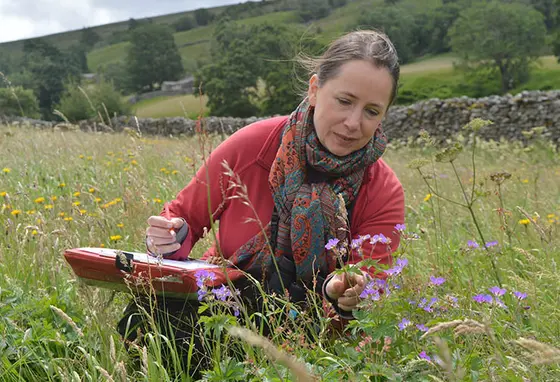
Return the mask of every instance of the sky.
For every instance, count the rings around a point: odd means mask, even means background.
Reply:
[[[151,17],[165,14],[197,9],[203,7],[208,8],[216,6],[243,3],[247,0],[160,0],[156,1],[146,0],[0,0],[0,43],[5,42],[35,37],[114,22],[127,20],[133,18]]]

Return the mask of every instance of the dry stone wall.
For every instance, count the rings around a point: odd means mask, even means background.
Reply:
[[[465,124],[476,117],[492,120],[495,125],[480,132],[484,139],[523,140],[522,131],[541,126],[546,127],[546,135],[552,140],[560,144],[560,90],[556,91],[526,91],[516,95],[492,96],[477,99],[464,97],[441,100],[431,99],[408,106],[396,106],[392,107],[384,123],[384,128],[391,140],[406,140],[417,137],[421,129],[427,130],[433,137],[443,140],[459,132]],[[82,131],[122,131],[127,128],[140,131],[146,135],[187,136],[195,134],[197,121],[184,118],[163,118],[157,119],[123,117],[113,118],[109,126],[93,121],[82,121],[78,125]],[[228,135],[245,126],[262,118],[228,118],[208,117],[203,120],[203,124],[209,133]],[[43,128],[69,128],[64,124],[20,118],[0,117],[0,124],[25,125]]]

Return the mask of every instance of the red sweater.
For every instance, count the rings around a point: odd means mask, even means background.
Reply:
[[[224,257],[228,258],[260,230],[258,223],[246,220],[258,218],[264,227],[270,222],[273,209],[273,199],[268,183],[269,173],[280,143],[282,129],[288,117],[282,116],[259,121],[240,129],[219,145],[207,158],[208,169],[203,165],[188,185],[177,194],[176,199],[170,202],[169,209],[172,217],[183,217],[189,225],[188,234],[180,249],[168,258],[178,260],[187,258],[192,248],[201,237],[210,223],[208,206],[208,184],[210,189],[211,210],[215,220],[219,220],[219,228],[218,241]],[[383,234],[393,242],[389,246],[377,243],[371,257],[385,264],[391,264],[392,258],[391,253],[399,246],[399,236],[394,228],[396,224],[404,224],[404,193],[401,184],[394,173],[383,160],[379,158],[366,172],[351,215],[351,236]],[[256,214],[239,199],[230,199],[237,191],[229,187],[229,177],[224,174],[225,169],[222,165],[224,159],[246,187],[247,193]],[[369,257],[371,253],[371,244],[366,240],[363,246],[363,253]],[[204,254],[203,259],[217,253],[214,245]],[[348,262],[354,264],[361,259],[353,253]]]

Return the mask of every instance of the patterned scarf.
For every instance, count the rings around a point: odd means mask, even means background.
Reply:
[[[378,160],[385,150],[386,138],[381,128],[377,130],[373,139],[363,148],[343,157],[335,156],[322,146],[313,127],[313,109],[306,98],[292,113],[283,130],[281,143],[269,175],[269,184],[278,216],[277,232],[272,235],[270,222],[265,228],[237,250],[230,260],[238,267],[257,277],[272,264],[268,242],[271,237],[276,237],[274,257],[286,256],[293,257],[296,269],[297,280],[310,281],[319,270],[326,275],[336,269],[336,259],[332,250],[325,250],[328,239],[335,238],[345,242],[349,233],[349,228],[346,220],[338,218],[342,200],[347,208],[357,196],[366,168]]]

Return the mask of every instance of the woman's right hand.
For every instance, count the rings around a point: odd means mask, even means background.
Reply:
[[[147,222],[149,226],[146,230],[146,242],[148,250],[154,254],[161,255],[176,252],[182,245],[177,241],[176,231],[177,233],[185,223],[186,224],[185,220],[181,218],[171,218],[170,220],[160,215],[149,216]]]

